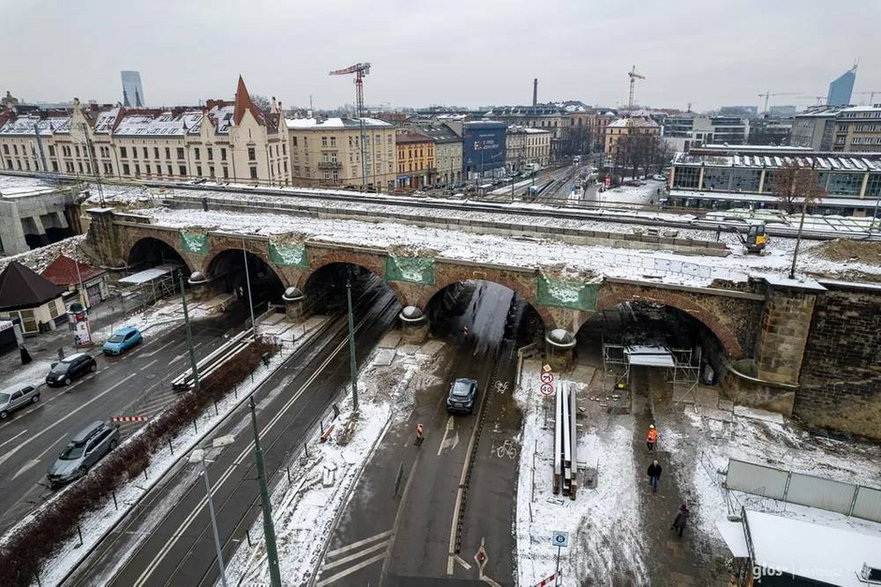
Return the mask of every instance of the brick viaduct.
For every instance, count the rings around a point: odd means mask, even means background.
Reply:
[[[729,399],[744,404],[802,417],[807,422],[845,432],[881,439],[881,286],[825,282],[802,285],[789,282],[778,283],[759,278],[743,283],[719,282],[704,288],[659,284],[654,282],[607,278],[593,287],[589,303],[557,298],[541,291],[542,277],[537,268],[489,265],[443,259],[431,260],[430,278],[413,280],[388,271],[389,250],[319,242],[297,243],[302,256],[295,263],[281,262],[270,254],[270,240],[266,237],[215,232],[203,233],[198,250],[185,246],[183,231],[150,224],[146,218],[101,209],[88,211],[91,219],[86,246],[108,268],[126,268],[133,248],[145,238],[161,241],[180,255],[191,274],[202,273],[209,288],[216,259],[226,251],[246,251],[262,259],[278,276],[285,287],[305,291],[309,278],[322,267],[332,263],[350,263],[362,267],[384,279],[403,307],[412,306],[424,310],[434,295],[451,284],[476,278],[507,286],[533,306],[544,322],[545,330],[562,329],[573,335],[598,311],[629,301],[650,301],[678,309],[700,321],[712,335],[701,341]],[[854,342],[852,334],[863,338]],[[547,349],[553,358],[555,348]]]

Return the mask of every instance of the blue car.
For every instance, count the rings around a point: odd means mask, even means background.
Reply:
[[[115,331],[111,337],[106,340],[102,348],[104,355],[108,356],[119,355],[142,342],[143,338],[140,330],[134,327],[124,327]]]

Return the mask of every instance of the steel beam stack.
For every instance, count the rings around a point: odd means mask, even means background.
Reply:
[[[577,485],[577,437],[576,420],[577,410],[574,384],[561,382],[557,387],[555,395],[554,460],[553,489],[554,494],[564,493],[574,500],[576,495]]]

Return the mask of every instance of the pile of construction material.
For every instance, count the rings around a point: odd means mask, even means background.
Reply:
[[[576,397],[576,391],[574,383],[560,383],[555,390],[555,424],[553,490],[554,494],[562,493],[574,500],[576,496],[577,482],[577,466]]]

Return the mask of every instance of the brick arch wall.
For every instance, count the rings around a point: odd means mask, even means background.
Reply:
[[[531,305],[541,317],[546,330],[558,327],[558,322],[550,308],[537,304],[535,285],[535,276],[531,273],[510,272],[491,268],[479,269],[469,266],[458,266],[450,264],[436,265],[436,284],[423,288],[416,306],[424,310],[436,294],[445,288],[457,282],[469,280],[483,280],[504,286],[512,290]]]
[[[399,283],[385,281],[385,256],[346,250],[337,250],[329,252],[315,254],[307,247],[307,253],[309,260],[309,268],[300,274],[296,287],[304,292],[309,279],[321,268],[334,263],[344,263],[359,266],[376,275],[385,282],[396,297],[402,307],[409,305],[408,297]]]
[[[178,232],[162,231],[157,231],[133,230],[129,228],[126,232],[125,255],[124,259],[126,263],[130,262],[132,252],[137,244],[148,239],[156,240],[164,243],[180,255],[186,265],[187,269],[190,273],[199,269],[201,265],[200,256],[194,255],[181,250],[180,245]]]
[[[728,356],[735,359],[744,357],[743,347],[732,325],[726,323],[719,308],[713,308],[707,303],[700,303],[692,296],[687,296],[672,290],[631,287],[610,287],[604,284],[599,297],[597,307],[598,312],[628,301],[644,301],[658,303],[675,308],[691,316],[703,324],[717,337]],[[585,316],[578,325],[579,330],[591,316]]]

